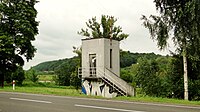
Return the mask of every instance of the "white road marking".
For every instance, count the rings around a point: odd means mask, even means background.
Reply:
[[[31,102],[44,103],[51,103],[53,102],[45,101],[37,100],[27,99],[15,98],[9,98],[12,100],[27,101]]]
[[[115,108],[103,107],[95,106],[87,105],[83,105],[75,104],[74,106],[78,107],[89,108],[97,109],[108,110],[118,111],[123,112],[146,112],[144,111],[139,111],[133,110],[121,109]]]

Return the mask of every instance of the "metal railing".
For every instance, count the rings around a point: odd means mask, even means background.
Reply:
[[[106,78],[108,78],[114,82],[115,82],[115,84],[119,87],[125,92],[126,92],[126,95],[129,96],[135,96],[135,93],[134,88],[125,81],[119,77],[119,76],[109,69],[107,68],[105,68],[105,73],[106,73],[108,77]]]
[[[113,76],[109,76],[106,72],[104,68],[104,71],[98,70],[99,75],[100,75],[105,82],[111,86],[121,94],[125,96],[128,95],[124,93],[127,93],[125,87],[123,86],[118,86],[120,85],[116,83],[120,83],[116,81],[118,80],[116,80],[113,78],[111,77]],[[116,85],[117,87],[114,86]],[[107,81],[108,80],[110,81]],[[121,89],[118,89],[119,88]]]
[[[78,67],[78,75],[79,77],[83,75],[84,74],[86,74],[91,77],[95,77],[97,75],[97,71],[96,67],[92,67],[84,68],[80,67],[79,69]]]
[[[78,75],[86,74],[90,74],[87,76],[92,77],[98,77],[102,79],[104,81],[111,86],[120,93],[125,96],[128,95],[133,95],[131,94],[133,91],[133,87],[131,86],[126,82],[118,76],[113,72],[110,70],[106,68],[100,67],[98,67],[98,69],[95,67],[90,67],[88,68],[79,68],[78,71]]]

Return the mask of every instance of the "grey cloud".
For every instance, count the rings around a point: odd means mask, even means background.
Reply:
[[[134,52],[154,52],[162,54],[166,54],[168,51],[160,52],[157,47],[155,42],[152,41],[149,37],[148,30],[144,28],[141,24],[142,24],[141,18],[142,14],[147,15],[154,14],[156,13],[154,3],[153,5],[153,0],[41,0],[36,6],[38,13],[37,21],[40,21],[39,32],[40,34],[36,37],[36,41],[33,42],[35,46],[38,50],[33,60],[26,64],[24,68],[27,69],[31,66],[33,66],[41,62],[46,61],[59,59],[63,58],[67,58],[71,57],[75,55],[72,51],[72,46],[80,46],[82,37],[77,34],[80,29],[86,27],[85,22],[89,19],[95,16],[99,19],[102,14],[115,16],[118,20],[117,24],[122,26],[124,32],[130,34],[129,38],[121,42],[121,49],[128,50]]]

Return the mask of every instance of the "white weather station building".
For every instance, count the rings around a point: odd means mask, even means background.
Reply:
[[[105,38],[89,38],[87,39],[82,39],[82,67],[79,68],[78,73],[79,77],[81,77],[82,81],[82,92],[85,94],[90,95],[101,96],[105,97],[110,98],[118,96],[134,96],[135,94],[134,88],[131,86],[126,82],[120,78],[120,53],[119,55],[120,50],[119,45],[119,41]]]

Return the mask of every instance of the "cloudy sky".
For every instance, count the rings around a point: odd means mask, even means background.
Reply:
[[[165,55],[168,54],[168,50],[163,51],[159,51],[156,45],[156,43],[151,40],[147,29],[142,26],[142,22],[140,19],[142,15],[148,16],[151,14],[156,14],[155,7],[152,0],[39,0],[40,2],[36,4],[35,8],[37,9],[38,13],[37,21],[40,21],[39,30],[39,35],[36,36],[36,41],[32,42],[37,49],[34,59],[30,61],[25,64],[24,68],[27,69],[40,63],[46,61],[56,60],[65,58],[69,58],[75,55],[72,51],[72,46],[81,46],[81,39],[85,38],[77,34],[77,31],[80,31],[81,28],[86,28],[86,22],[91,18],[95,16],[99,18],[103,15],[111,15],[118,19],[116,24],[122,26],[123,32],[131,35],[125,40],[121,41],[120,45],[121,49],[132,51],[130,52],[148,53],[155,52],[153,53]],[[173,46],[169,47],[169,50],[173,50]]]

